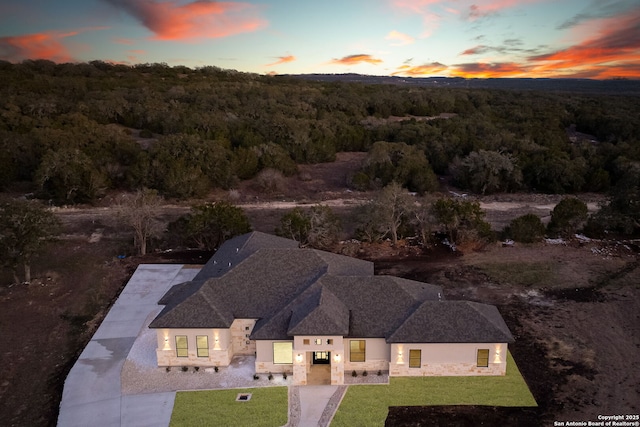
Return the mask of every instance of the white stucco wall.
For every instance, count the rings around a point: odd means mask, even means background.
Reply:
[[[391,376],[444,376],[485,375],[504,375],[506,371],[507,343],[479,343],[447,344],[391,344],[391,363],[389,369]],[[477,367],[477,353],[478,349],[489,349],[489,367]],[[421,363],[419,368],[409,368],[409,357],[411,349],[421,350]]]

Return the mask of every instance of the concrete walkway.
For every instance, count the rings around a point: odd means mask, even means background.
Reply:
[[[98,425],[103,426],[168,426],[176,393],[159,393],[142,395],[122,396],[120,378],[123,364],[148,315],[158,308],[157,302],[172,285],[190,280],[194,277],[198,269],[185,268],[181,265],[140,265],[71,370],[65,382],[57,425],[62,427]]]
[[[339,388],[338,386],[322,385],[317,386],[299,386],[300,412],[300,416],[299,427],[317,427],[324,424],[320,423],[321,419],[329,401],[334,394]]]

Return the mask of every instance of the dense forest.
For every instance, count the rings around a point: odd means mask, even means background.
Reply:
[[[403,86],[395,85],[310,81],[291,77],[248,74],[208,66],[196,69],[162,64],[118,65],[97,61],[75,64],[57,64],[43,59],[13,64],[0,61],[0,187],[6,191],[30,193],[56,204],[91,203],[112,189],[127,190],[150,188],[169,198],[203,197],[213,188],[232,188],[237,181],[249,178],[268,168],[289,176],[296,173],[297,164],[332,161],[339,151],[365,151],[369,153],[363,169],[354,173],[350,184],[356,189],[380,188],[394,181],[420,194],[437,188],[440,175],[460,188],[479,193],[522,191],[551,193],[604,192],[621,185],[638,189],[640,152],[640,97],[630,96],[506,90]]]

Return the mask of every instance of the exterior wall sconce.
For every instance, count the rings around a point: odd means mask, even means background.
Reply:
[[[335,362],[339,363],[341,358],[340,354],[335,353],[337,354],[334,355],[334,358]]]
[[[164,345],[163,350],[171,350],[170,344],[169,343],[169,339],[168,335],[165,335],[164,338]]]
[[[403,353],[402,348],[399,348],[398,353],[398,355],[396,363],[399,364],[404,364],[403,357]]]
[[[298,363],[302,362],[302,354],[298,353],[296,356],[296,360]]]

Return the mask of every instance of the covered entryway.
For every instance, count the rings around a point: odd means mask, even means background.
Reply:
[[[311,364],[307,373],[307,385],[331,385],[331,365],[330,352],[318,351],[316,352],[311,352],[310,357]]]

